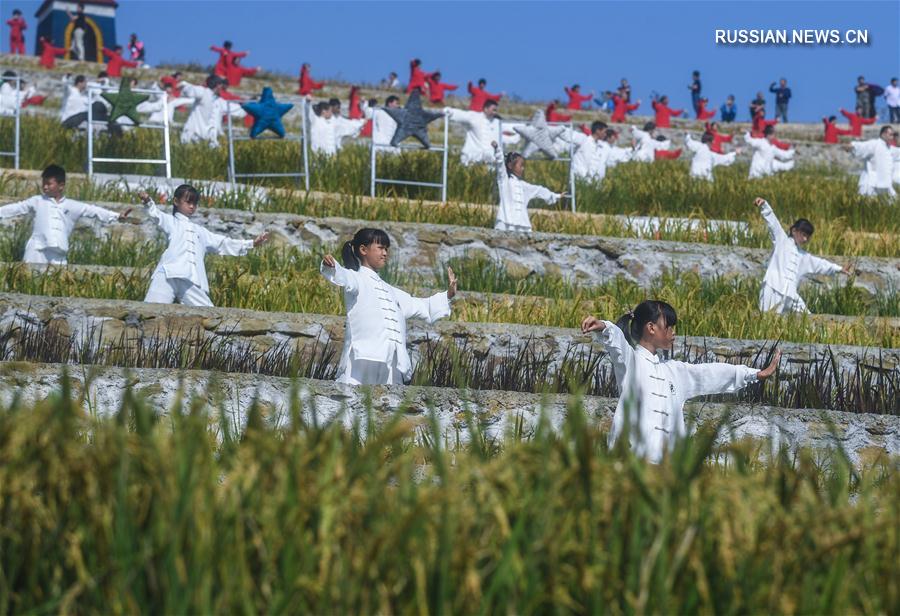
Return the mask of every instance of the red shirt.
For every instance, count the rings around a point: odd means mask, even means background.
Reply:
[[[416,88],[420,88],[424,92],[426,83],[427,75],[419,66],[416,66],[411,60],[410,65],[410,76],[409,83],[407,87],[407,94],[411,93]]]
[[[722,143],[730,143],[733,139],[733,135],[727,135],[711,129],[708,123],[705,128],[713,137],[713,141],[709,146],[710,150],[720,154],[724,154]]]
[[[40,41],[42,45],[40,64],[46,68],[50,69],[55,67],[55,56],[62,56],[68,51],[64,48],[53,46],[46,38],[41,37]]]
[[[583,103],[590,100],[591,94],[583,95],[567,87],[564,89],[569,98],[569,101],[567,105],[567,109],[572,110],[577,110],[581,109]]]
[[[759,111],[754,115],[752,123],[751,136],[756,138],[758,137],[762,137],[766,126],[775,125],[778,121],[777,119],[771,120],[765,120],[763,111]]]
[[[304,96],[311,93],[315,90],[323,89],[324,82],[320,81],[314,81],[311,77],[308,67],[302,66],[299,79],[299,86],[298,93]]]
[[[121,77],[121,70],[123,66],[131,68],[137,67],[138,63],[123,58],[120,53],[113,50],[110,50],[104,47],[102,50],[103,54],[109,58],[107,65],[107,72],[110,77]]]
[[[357,86],[352,86],[349,94],[348,117],[353,120],[363,118],[363,114],[361,109],[359,92]]]
[[[864,118],[854,113],[849,112],[841,108],[841,113],[847,118],[850,124],[850,135],[857,136],[862,136],[862,126],[872,124],[875,122],[875,118]]]
[[[230,86],[239,87],[241,84],[242,77],[249,77],[257,73],[258,69],[256,68],[249,68],[231,63],[227,69],[227,80]]]
[[[839,143],[839,136],[844,135],[851,135],[853,134],[852,130],[840,129],[837,124],[826,119],[823,119],[824,127],[824,142],[827,143],[835,144]]]
[[[706,106],[708,102],[707,99],[701,99],[698,101],[697,114],[697,119],[703,121],[708,120],[714,117],[717,111],[713,110],[707,110]]]
[[[670,109],[667,105],[657,101],[653,101],[652,106],[655,111],[655,122],[658,128],[670,128],[671,126],[670,118],[673,116],[679,116],[683,113],[683,109]]]
[[[674,150],[654,150],[654,160],[662,160],[667,159],[671,160],[678,159],[682,153],[682,149],[678,149]]]
[[[246,56],[248,52],[238,52],[230,51],[222,47],[215,46],[211,46],[210,49],[220,54],[217,62],[214,68],[214,74],[227,79],[227,71],[232,62],[232,58],[242,58]]]
[[[174,76],[167,75],[160,78],[160,82],[165,86],[171,86],[173,91],[173,96],[178,97],[180,96],[181,92],[180,88],[178,86],[178,82]]]
[[[572,118],[572,116],[563,114],[556,111],[556,103],[552,103],[545,109],[545,117],[548,122],[569,122]]]
[[[610,120],[612,122],[625,122],[626,111],[634,111],[639,107],[639,103],[633,104],[634,105],[628,104],[626,100],[615,93],[612,98],[614,105],[614,110]]]
[[[427,82],[429,89],[429,98],[430,102],[436,104],[443,103],[445,91],[451,91],[456,90],[459,86],[437,81],[430,75],[427,78]]]
[[[10,39],[13,41],[20,41],[24,40],[23,30],[27,29],[27,25],[23,17],[20,17],[12,19],[6,21],[10,28]]]
[[[468,82],[468,91],[471,95],[471,99],[469,109],[475,111],[483,111],[484,105],[488,100],[499,102],[502,96],[498,94],[492,94],[481,88],[473,86],[472,82]]]

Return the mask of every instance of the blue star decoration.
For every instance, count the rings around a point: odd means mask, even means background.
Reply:
[[[141,103],[149,99],[148,95],[132,92],[129,78],[122,78],[118,93],[105,92],[100,95],[112,106],[108,118],[108,122],[112,123],[119,117],[125,116],[131,119],[136,127],[140,124],[140,117],[137,110],[137,106]]]
[[[430,148],[427,130],[427,124],[445,115],[440,112],[426,111],[422,106],[419,90],[414,90],[410,95],[405,106],[401,108],[383,108],[398,125],[390,144],[395,147],[408,137],[415,137],[426,149]]]
[[[271,87],[265,87],[258,102],[248,102],[241,105],[244,110],[253,117],[254,121],[250,133],[250,138],[255,139],[264,131],[268,129],[275,133],[282,139],[285,135],[285,129],[281,118],[292,108],[293,104],[276,102]]]

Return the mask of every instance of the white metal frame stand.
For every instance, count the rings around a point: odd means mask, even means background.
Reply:
[[[441,188],[441,202],[447,202],[448,157],[449,147],[449,119],[444,115],[443,140],[443,147],[438,148],[434,147],[424,150],[420,147],[411,144],[394,146],[387,144],[375,144],[376,126],[378,114],[376,108],[372,117],[373,125],[370,158],[370,196],[375,197],[376,184],[388,184]],[[442,175],[440,183],[380,178],[377,175],[377,169],[376,162],[378,149],[392,149],[425,151],[442,153]]]
[[[307,119],[306,99],[301,99],[301,133],[297,136],[289,136],[286,131],[285,138],[273,137],[267,137],[252,139],[248,136],[234,134],[231,110],[231,104],[240,104],[234,101],[228,101],[227,126],[228,150],[228,179],[230,184],[235,184],[239,178],[267,178],[286,177],[295,178],[299,181],[302,177],[307,193],[310,189],[309,154]],[[297,172],[247,173],[238,173],[236,170],[234,148],[234,141],[271,141],[269,140],[286,141],[298,141],[300,145],[300,151],[302,170]]]
[[[564,162],[568,162],[568,179],[570,195],[571,211],[576,213],[576,187],[573,163],[575,149],[573,139],[568,139],[568,145],[569,153],[567,158],[543,159],[527,159],[531,161],[538,161],[542,160]],[[569,122],[548,122],[548,126],[563,126],[568,128],[571,133],[575,131],[574,122]],[[499,131],[500,139],[498,142],[501,152],[503,152],[503,144],[502,140],[503,134],[503,121],[499,119]],[[516,124],[523,123],[527,124],[527,120],[520,122],[515,122]]]
[[[94,163],[132,163],[165,164],[166,179],[172,178],[171,167],[171,145],[170,140],[168,107],[169,103],[165,93],[157,90],[143,89],[132,89],[132,92],[154,95],[162,95],[163,105],[163,124],[155,124],[143,123],[133,128],[142,128],[159,129],[163,131],[164,144],[163,159],[110,158],[94,156],[94,147],[93,124],[108,125],[109,121],[101,120],[94,120],[92,106],[99,97],[95,98],[95,94],[105,91],[116,91],[116,88],[106,88],[94,86],[89,86],[87,90],[88,108],[87,130],[88,160],[88,177],[94,176]]]
[[[21,76],[17,75],[13,78],[6,78],[15,82],[16,100],[14,119],[14,149],[10,151],[0,151],[0,156],[6,157],[10,157],[14,159],[14,169],[18,170],[20,168],[21,134],[21,107],[22,103],[21,80]]]

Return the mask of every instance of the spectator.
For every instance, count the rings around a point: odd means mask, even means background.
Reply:
[[[864,76],[859,76],[854,90],[856,94],[856,107],[861,108],[863,117],[867,118],[874,117],[874,113],[871,113],[872,108],[871,93],[869,89],[869,85],[866,82]]]
[[[623,98],[626,103],[630,103],[631,99],[631,88],[626,78],[622,78],[620,81],[620,87],[618,88],[618,92],[619,96]]]
[[[780,120],[786,124],[788,121],[787,114],[788,104],[791,97],[791,90],[787,86],[786,78],[781,78],[777,88],[775,82],[771,83],[769,91],[776,95],[776,105],[775,118]]]
[[[688,86],[691,91],[692,101],[692,105],[695,113],[698,113],[699,103],[701,96],[701,89],[700,72],[696,70],[692,72],[692,83]]]
[[[720,108],[720,114],[722,122],[730,123],[735,121],[737,110],[734,95],[729,95],[726,100],[726,101]]]
[[[131,61],[138,63],[139,66],[145,66],[145,50],[144,43],[138,39],[137,33],[132,33],[129,41],[128,48],[130,52],[130,56]]]
[[[765,117],[765,99],[763,94],[761,91],[756,93],[756,98],[751,101],[749,110],[750,112],[751,119],[756,117],[756,116],[760,111]]]
[[[390,72],[387,78],[383,79],[380,84],[381,88],[391,90],[395,90],[400,89],[401,85],[398,78],[398,74],[395,72]]]
[[[889,123],[900,123],[900,87],[898,87],[898,79],[895,77],[891,79],[890,84],[885,90],[884,95],[889,111]]]

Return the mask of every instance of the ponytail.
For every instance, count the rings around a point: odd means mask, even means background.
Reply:
[[[341,250],[341,256],[344,267],[358,272],[361,262],[358,250],[362,246],[368,246],[374,243],[382,246],[386,248],[390,247],[390,240],[387,234],[383,230],[371,228],[363,228],[356,232],[352,240],[345,242]]]
[[[656,323],[662,316],[665,326],[674,327],[677,323],[677,315],[675,309],[667,303],[659,300],[644,300],[633,309],[618,319],[616,325],[623,333],[627,341],[633,346],[640,342],[645,326],[649,323]]]

